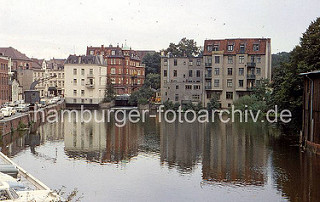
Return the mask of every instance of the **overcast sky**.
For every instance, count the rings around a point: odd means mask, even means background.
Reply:
[[[280,51],[290,51],[295,45],[299,43],[299,39],[310,23],[320,15],[320,0],[231,0],[225,1],[209,0],[205,1],[197,0],[188,1],[175,0],[146,0],[138,1],[118,0],[112,1],[60,0],[56,1],[34,0],[0,0],[0,47],[6,47],[11,46],[24,53],[29,57],[46,58],[65,58],[70,54],[85,54],[87,46],[111,45],[123,44],[127,39],[127,44],[133,48],[140,50],[144,49],[159,50],[167,47],[170,42],[177,42],[183,37],[194,39],[202,47],[205,39],[233,38],[246,37],[267,37],[272,39],[272,52],[276,53]]]

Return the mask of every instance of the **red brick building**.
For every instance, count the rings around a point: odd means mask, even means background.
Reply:
[[[9,84],[9,78],[8,69],[9,59],[6,57],[0,56],[0,105],[1,105],[6,102],[10,101],[10,96],[11,92]]]
[[[144,84],[145,76],[145,66],[141,64],[141,59],[137,53],[137,52],[126,46],[122,47],[118,46],[114,47],[111,45],[105,48],[103,45],[100,47],[87,47],[87,55],[103,55],[107,63],[108,67],[107,71],[107,75],[114,87],[118,95],[126,94],[130,94],[134,91],[138,89]]]

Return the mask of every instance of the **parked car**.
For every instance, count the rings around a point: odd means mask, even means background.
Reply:
[[[3,113],[4,117],[10,117],[12,114],[12,108],[10,107],[6,107],[1,109],[1,113]]]
[[[0,120],[4,118],[4,115],[1,111],[0,114]]]
[[[19,104],[17,108],[16,106],[16,110],[19,112],[25,112],[29,110],[29,107],[25,104]]]

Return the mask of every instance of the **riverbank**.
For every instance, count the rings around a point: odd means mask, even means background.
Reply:
[[[61,101],[60,101],[55,104],[42,108],[38,109],[35,111],[30,111],[22,113],[17,114],[11,117],[9,117],[0,121],[0,135],[1,137],[12,134],[16,131],[31,130],[36,130],[36,129],[42,122],[42,120],[46,120],[46,118],[49,114],[49,110],[54,110],[58,111],[65,108],[65,101],[63,100]]]

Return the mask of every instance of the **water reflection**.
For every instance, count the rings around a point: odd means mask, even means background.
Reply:
[[[252,187],[262,188],[270,191],[274,190],[285,199],[292,201],[313,201],[319,199],[320,180],[320,158],[300,152],[295,142],[280,135],[278,130],[263,123],[232,123],[226,124],[218,122],[208,124],[192,123],[170,123],[161,122],[156,118],[149,118],[146,123],[127,124],[123,127],[118,127],[113,123],[93,123],[69,122],[49,124],[49,123],[39,126],[37,131],[30,133],[20,133],[2,137],[2,151],[10,156],[15,156],[26,149],[30,150],[31,155],[52,163],[58,163],[55,151],[49,154],[44,154],[37,151],[45,144],[63,141],[65,155],[70,159],[101,164],[110,164],[129,163],[141,156],[156,158],[159,163],[159,167],[176,171],[182,176],[192,176],[199,170],[202,177],[201,184],[208,187],[217,185],[221,186]],[[172,183],[177,182],[181,179],[172,175]]]

